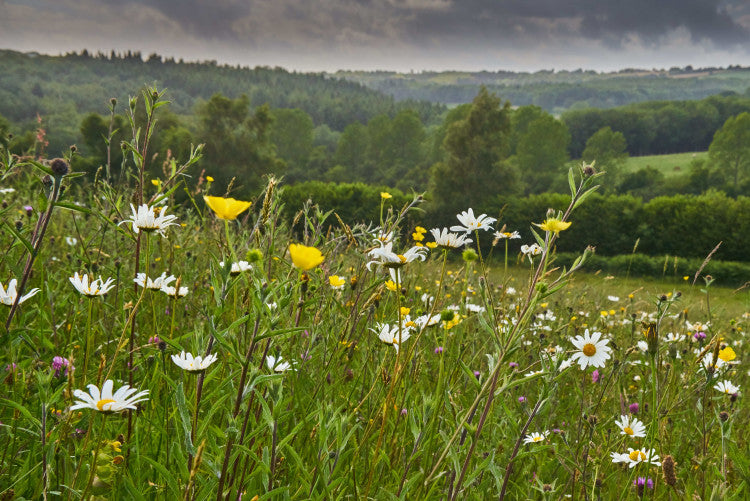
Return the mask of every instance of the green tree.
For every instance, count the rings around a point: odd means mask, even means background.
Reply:
[[[215,178],[218,190],[214,193],[222,194],[220,190],[227,188],[232,178],[235,178],[234,188],[244,187],[241,191],[246,197],[251,190],[260,186],[263,174],[280,172],[284,164],[276,155],[275,149],[270,139],[270,128],[273,120],[269,107],[265,105],[260,106],[251,113],[249,97],[243,95],[235,99],[228,98],[216,93],[207,101],[198,106],[196,114],[199,120],[199,137],[205,142],[204,155],[201,164],[207,169],[207,173]]]
[[[275,146],[279,156],[286,162],[288,179],[291,183],[296,179],[303,178],[306,165],[313,148],[313,134],[314,128],[312,119],[307,113],[299,109],[287,109],[281,108],[272,110],[273,122],[270,133],[271,140]]]
[[[337,170],[338,175],[343,177],[335,179],[344,182],[364,179],[366,170],[367,152],[369,141],[367,127],[359,122],[355,122],[350,124],[346,127],[341,135],[334,157],[334,164],[342,168]]]
[[[472,103],[471,108],[466,118],[455,121],[448,128],[443,144],[445,152],[444,160],[434,165],[431,174],[431,192],[434,196],[436,207],[445,211],[454,211],[460,208],[479,207],[498,194],[508,194],[517,191],[517,173],[507,161],[510,149],[510,104],[506,101],[503,105],[499,98],[482,87]]]
[[[729,173],[733,180],[733,186],[736,193],[740,178],[745,175],[750,165],[750,113],[746,112],[727,119],[722,128],[717,131],[709,148],[709,157],[723,170]]]
[[[538,193],[549,190],[556,178],[563,173],[565,164],[569,159],[567,150],[570,139],[570,135],[565,125],[547,113],[543,113],[526,125],[525,130],[520,134],[518,139],[515,158],[527,193]]]
[[[596,161],[596,166],[598,170],[602,170],[607,172],[607,184],[612,187],[616,186],[621,174],[621,170],[628,157],[627,148],[627,143],[623,134],[619,132],[613,132],[609,125],[600,129],[587,140],[585,148],[582,155],[582,159],[586,162]]]

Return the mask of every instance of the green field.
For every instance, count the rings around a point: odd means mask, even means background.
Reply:
[[[682,175],[689,172],[690,164],[694,159],[705,159],[709,156],[707,152],[688,152],[684,153],[630,157],[625,164],[624,172],[634,172],[647,167],[652,167],[661,171],[666,178]]]

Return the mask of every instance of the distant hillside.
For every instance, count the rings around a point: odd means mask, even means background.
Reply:
[[[61,126],[80,123],[80,119],[72,117],[92,112],[105,113],[110,99],[115,96],[124,107],[128,96],[137,93],[143,86],[156,84],[160,88],[167,88],[172,112],[184,115],[193,113],[196,102],[218,93],[234,98],[246,93],[254,107],[266,103],[275,108],[299,108],[310,114],[316,125],[326,124],[334,130],[340,130],[356,120],[365,123],[372,117],[382,113],[393,114],[404,108],[416,109],[425,123],[433,120],[444,109],[429,103],[398,103],[390,96],[356,83],[325,74],[298,73],[279,68],[257,67],[253,69],[219,65],[214,62],[187,63],[152,55],[144,59],[140,53],[111,54],[71,54],[63,56],[48,56],[0,49],[0,114],[17,123],[33,120],[38,113]]]
[[[412,99],[432,101],[451,105],[470,102],[482,84],[515,106],[534,104],[554,113],[570,109],[591,108],[606,108],[653,100],[694,100],[721,93],[732,92],[750,95],[750,68],[739,67],[695,69],[689,66],[685,68],[673,68],[669,70],[645,70],[629,69],[614,73],[599,73],[592,71],[541,71],[533,73],[495,72],[428,72],[407,74],[391,72],[336,72],[336,76],[365,85],[388,94],[399,100]]]

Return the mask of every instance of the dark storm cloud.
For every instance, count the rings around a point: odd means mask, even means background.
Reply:
[[[275,40],[283,46],[303,42],[309,37],[324,37],[333,44],[341,31],[371,36],[385,35],[409,43],[440,45],[460,40],[467,43],[490,42],[508,44],[530,40],[577,39],[597,40],[614,47],[634,40],[654,46],[677,29],[684,29],[694,43],[712,43],[720,47],[750,42],[750,27],[739,24],[737,12],[748,14],[743,0],[445,0],[178,0],[134,0],[159,11],[182,26],[186,33],[212,40],[252,41],[260,38]],[[103,0],[113,5],[123,3],[115,0]],[[318,23],[306,28],[304,23]]]

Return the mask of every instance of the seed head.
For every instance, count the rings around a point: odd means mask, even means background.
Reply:
[[[69,172],[69,167],[66,161],[60,158],[56,158],[51,163],[50,167],[54,175],[58,177],[61,177],[65,175]]]

